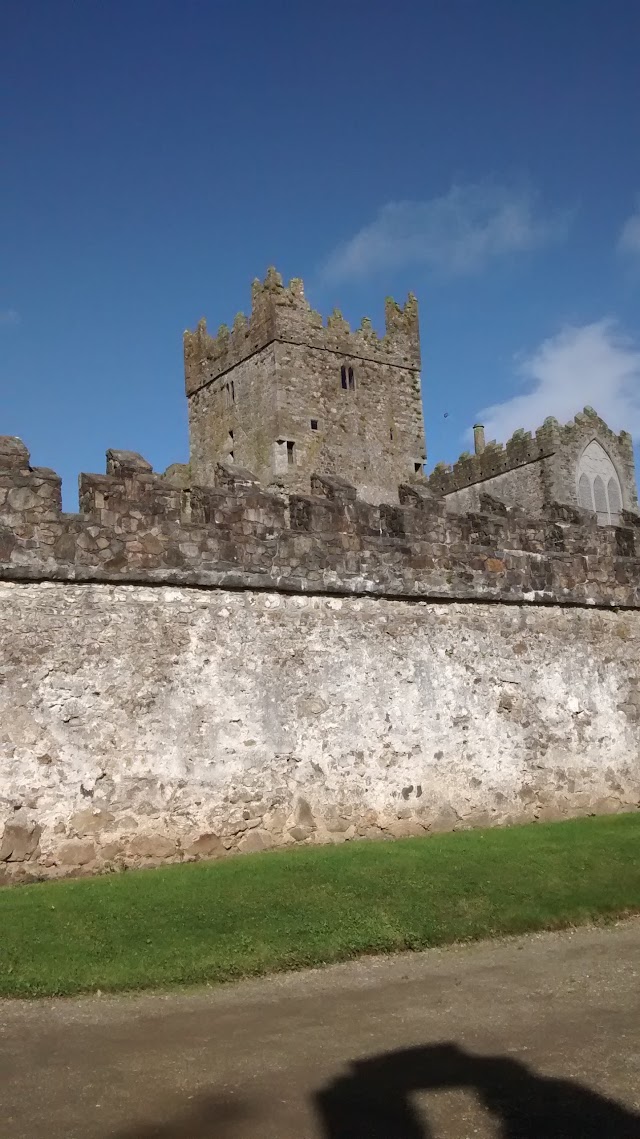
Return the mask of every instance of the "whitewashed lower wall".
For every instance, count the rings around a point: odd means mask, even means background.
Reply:
[[[428,833],[443,829],[631,809],[640,801],[640,613],[523,605],[411,602],[141,586],[0,583],[0,874],[7,880],[262,849],[274,845]]]

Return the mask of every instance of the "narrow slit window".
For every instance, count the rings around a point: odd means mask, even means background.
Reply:
[[[349,390],[355,390],[355,378],[354,371],[353,367],[349,366],[348,371],[348,386]]]
[[[235,385],[234,381],[231,381],[231,400],[234,404],[235,402]]]
[[[591,484],[587,475],[583,473],[580,477],[578,487],[579,505],[584,509],[591,511],[594,509]]]
[[[233,430],[229,430],[228,435],[229,439],[228,450],[230,462],[234,462],[234,434]]]
[[[394,430],[390,429],[389,434],[390,441],[393,441],[393,431]]]
[[[608,484],[608,489],[609,511],[612,523],[616,524],[619,520],[619,516],[622,509],[621,497],[620,496],[619,485],[616,479],[610,478]]]
[[[295,445],[293,441],[287,441],[287,462],[289,466],[294,465],[295,461],[294,451]]]
[[[604,517],[609,515],[606,489],[602,478],[599,474],[594,480],[593,489],[594,499],[596,512]]]
[[[345,365],[341,365],[341,383],[342,389],[347,390],[348,385],[347,378],[347,370]]]

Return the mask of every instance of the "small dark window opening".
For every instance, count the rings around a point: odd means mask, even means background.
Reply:
[[[414,462],[414,473],[418,473],[422,471],[423,464],[420,462]]]
[[[390,429],[389,434],[390,441],[393,441],[393,431],[394,430]]]
[[[315,419],[311,419],[310,423],[311,429],[311,430],[316,431],[318,430],[318,421]]]
[[[291,441],[287,441],[287,459],[288,465],[294,465],[294,448],[295,444]]]
[[[234,451],[233,446],[234,434],[233,430],[229,430],[228,434],[229,436],[230,447],[229,454],[230,461],[234,462]]]
[[[235,386],[234,381],[231,381],[231,398],[232,402],[235,402]]]
[[[348,385],[347,380],[347,370],[345,365],[341,365],[341,383],[342,389],[347,390]]]
[[[355,382],[354,369],[350,366],[348,369],[348,384],[349,390],[355,390]]]

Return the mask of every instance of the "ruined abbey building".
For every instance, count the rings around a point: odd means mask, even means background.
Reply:
[[[264,283],[254,282],[251,317],[239,314],[231,331],[223,325],[214,339],[207,334],[205,320],[183,337],[190,434],[190,473],[182,475],[200,485],[214,485],[218,464],[231,461],[251,471],[262,487],[309,494],[313,475],[336,476],[353,483],[360,498],[370,503],[399,503],[399,486],[422,474],[426,456],[420,382],[421,361],[417,303],[411,295],[403,309],[388,297],[385,307],[385,336],[379,338],[366,318],[354,333],[338,311],[323,324],[320,314],[311,309],[299,279],[285,287],[279,275],[271,269]],[[485,443],[483,427],[475,426],[475,455],[463,454],[453,468],[440,462],[425,485],[457,513],[480,509],[480,494],[490,494],[508,506],[516,506],[535,516],[557,502],[596,512],[601,525],[617,524],[622,510],[633,511],[637,507],[632,440],[625,431],[617,436],[588,408],[565,427],[549,417],[534,437],[521,429],[506,444]]]
[[[251,316],[209,338],[203,323],[184,337],[191,461],[157,475],[139,454],[109,450],[106,475],[81,475],[79,514],[61,512],[60,481],[53,471],[33,466],[20,439],[0,437],[0,878],[9,881],[205,857],[294,843],[334,842],[637,808],[640,797],[640,530],[630,436],[616,435],[588,408],[566,426],[549,419],[534,436],[519,431],[502,447],[475,431],[475,453],[424,476],[425,447],[419,387],[420,352],[416,301],[386,305],[386,333],[379,338],[366,321],[354,332],[336,312],[324,325],[295,281],[286,287],[272,271],[254,290]]]
[[[420,350],[417,303],[411,296],[403,309],[387,299],[385,335],[380,339],[366,319],[354,333],[339,312],[332,313],[324,327],[321,316],[310,308],[299,279],[285,287],[279,275],[271,269],[264,283],[254,282],[251,317],[238,316],[230,333],[223,325],[214,339],[208,336],[204,320],[184,337],[186,389],[189,413],[191,475],[195,484],[214,485],[217,464],[228,459],[252,471],[262,486],[309,494],[313,474],[335,476],[354,483],[365,502],[398,502],[398,485],[422,470],[426,458],[420,386]]]

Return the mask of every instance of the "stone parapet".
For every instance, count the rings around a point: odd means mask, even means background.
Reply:
[[[0,579],[146,583],[413,598],[640,607],[640,528],[636,514],[624,512],[620,527],[597,527],[595,514],[552,503],[543,517],[531,518],[484,494],[480,511],[466,514],[448,513],[443,500],[418,483],[399,487],[399,505],[373,505],[359,499],[352,485],[338,478],[313,476],[310,496],[266,493],[249,472],[228,464],[218,466],[214,487],[182,487],[154,472],[145,460],[131,452],[107,452],[107,475],[81,475],[79,514],[61,512],[59,479],[52,471],[28,466],[28,452],[18,440],[0,440]]]

